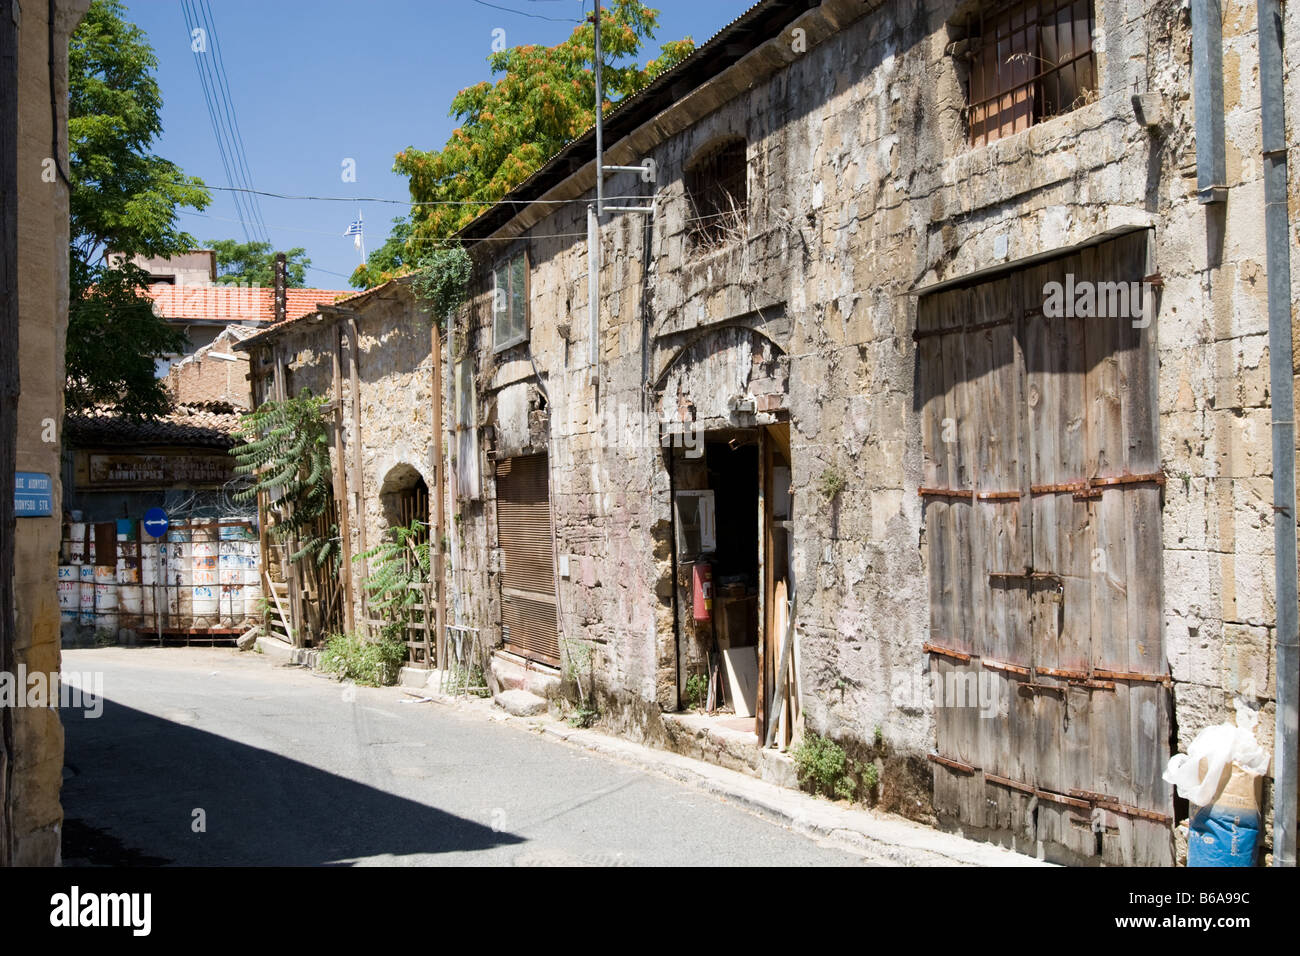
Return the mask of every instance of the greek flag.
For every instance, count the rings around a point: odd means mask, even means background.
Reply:
[[[357,250],[361,252],[362,262],[365,258],[363,240],[363,227],[361,211],[359,210],[357,219],[352,222],[348,227],[343,236],[354,236],[354,245]]]

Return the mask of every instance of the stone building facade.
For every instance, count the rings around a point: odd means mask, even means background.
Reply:
[[[365,620],[361,583],[366,565],[357,558],[380,542],[391,525],[409,523],[406,513],[428,522],[430,490],[436,487],[433,429],[435,385],[431,319],[413,297],[407,280],[394,280],[384,285],[340,300],[333,306],[269,327],[233,346],[236,354],[248,354],[254,406],[271,399],[296,396],[304,390],[331,401],[331,430],[337,438],[331,449],[341,530],[345,529],[343,547],[344,575],[354,578],[352,624]]]
[[[5,360],[0,375],[0,445],[17,453],[0,455],[4,497],[14,501],[13,471],[42,476],[49,481],[49,506],[13,522],[7,507],[0,542],[6,553],[0,567],[11,579],[0,583],[5,671],[56,675],[60,667],[59,610],[54,588],[60,543],[60,431],[63,414],[64,348],[68,303],[68,192],[56,166],[66,171],[67,40],[89,6],[89,0],[58,0],[49,4],[4,3],[0,15],[0,84],[4,89],[1,171],[0,233],[0,310],[4,311]],[[63,768],[63,731],[57,711],[46,707],[5,706],[2,745],[0,863],[55,866],[60,860],[62,812],[59,795]]]
[[[746,609],[725,627],[757,639],[758,675],[770,695],[780,650],[776,583],[794,594],[799,695],[806,727],[882,761],[881,804],[1061,860],[1169,864],[1177,805],[1158,772],[1203,726],[1226,719],[1238,694],[1259,710],[1261,738],[1271,748],[1274,716],[1271,462],[1255,4],[1222,5],[1226,179],[1218,196],[1199,197],[1189,9],[1165,0],[1013,5],[1038,25],[999,20],[1009,5],[946,1],[904,5],[828,0],[816,6],[762,2],[608,118],[605,163],[653,170],[611,172],[604,184],[610,206],[654,206],[654,214],[606,212],[595,258],[584,240],[595,178],[590,132],[464,231],[478,268],[473,296],[453,330],[453,604],[516,664],[569,671],[594,688],[608,725],[653,739],[709,659],[722,622],[700,627],[693,612],[699,541],[683,543],[684,495],[712,488],[717,534],[743,543],[715,559],[714,610],[731,586]],[[1020,32],[1020,63],[1044,58],[1048,21],[1059,15],[1073,28],[1077,71],[1050,94],[1012,71],[1001,99],[972,93],[991,80],[977,49],[1000,28]],[[1133,293],[1120,315],[1091,305],[1060,312],[1048,295],[1079,280]],[[932,697],[937,686],[988,688],[992,709]],[[1298,58],[1296,10],[1285,8],[1290,59]],[[593,260],[599,277],[594,339],[588,289]],[[741,200],[733,211],[718,203],[718,182]],[[1288,122],[1300,115],[1295,89],[1288,90]],[[554,543],[528,543],[549,525]]]

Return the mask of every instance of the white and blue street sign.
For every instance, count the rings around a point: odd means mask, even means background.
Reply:
[[[53,482],[50,474],[38,473],[16,472],[14,505],[16,517],[41,517],[50,516],[53,512]]]

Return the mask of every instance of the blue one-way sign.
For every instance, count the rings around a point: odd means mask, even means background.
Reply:
[[[166,535],[169,527],[169,519],[163,508],[153,507],[146,512],[143,520],[144,530],[152,537],[156,539],[161,538]]]

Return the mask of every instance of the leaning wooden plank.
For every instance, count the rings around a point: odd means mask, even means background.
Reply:
[[[784,678],[791,654],[791,646],[793,640],[796,596],[789,601],[789,619],[777,667],[777,687],[779,688]],[[777,728],[777,719],[784,710],[785,699],[783,694],[778,694],[774,696],[777,701],[777,714],[769,716],[769,721],[764,746],[768,748],[772,748]]]
[[[753,716],[757,692],[758,664],[757,650],[755,646],[728,648],[721,651],[728,683],[729,693],[737,717],[746,718]]]

